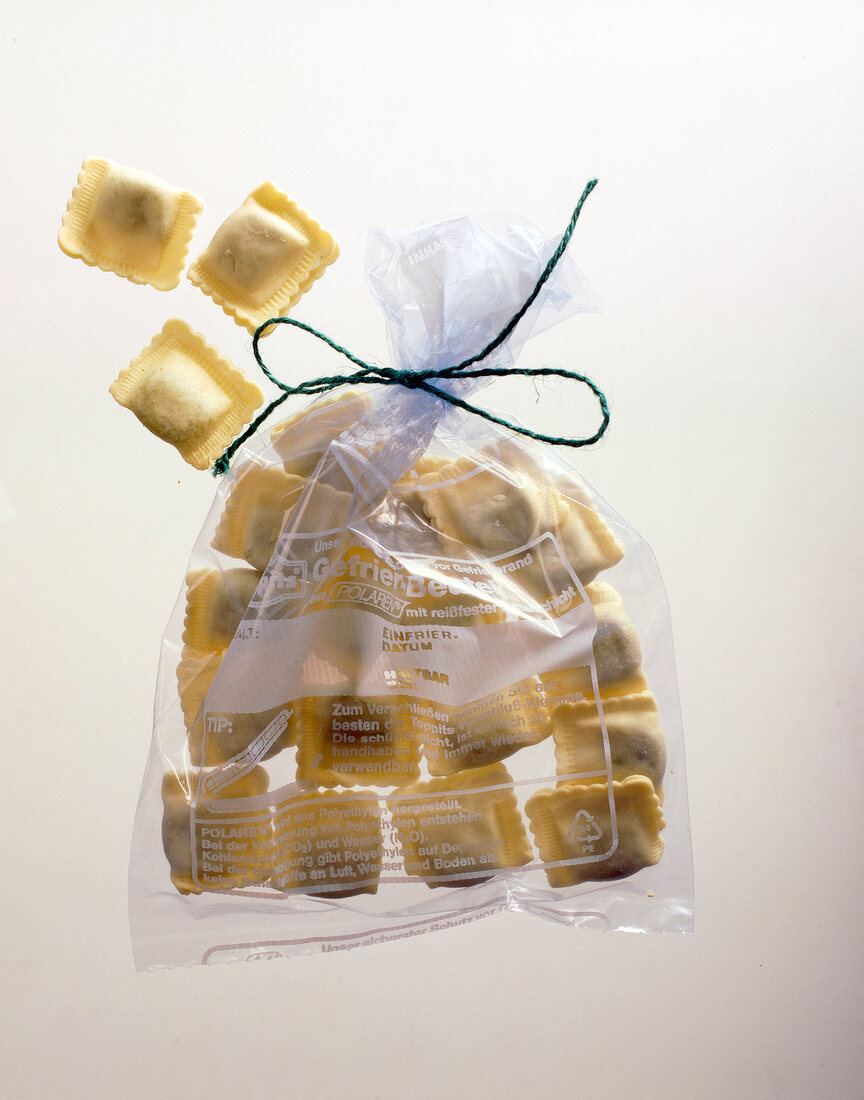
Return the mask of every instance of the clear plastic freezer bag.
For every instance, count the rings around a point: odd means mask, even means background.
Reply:
[[[692,924],[692,873],[683,746],[668,608],[657,565],[646,543],[586,484],[561,452],[485,422],[420,391],[394,388],[337,393],[257,434],[221,481],[163,640],[151,750],[136,817],[130,871],[130,914],[136,963],[140,969],[337,950],[443,928],[511,908],[572,925],[635,931],[688,931]],[[405,369],[452,364],[486,345],[525,300],[555,245],[525,223],[462,218],[405,232],[372,234],[367,267],[370,286],[385,312],[394,363]],[[488,364],[508,365],[530,333],[595,305],[590,288],[565,256],[533,306]],[[461,379],[447,384],[464,396],[477,382]]]

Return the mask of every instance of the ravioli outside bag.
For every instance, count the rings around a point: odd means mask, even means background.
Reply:
[[[510,908],[576,926],[634,931],[689,931],[692,926],[692,870],[683,746],[668,607],[658,569],[648,546],[581,477],[567,452],[517,435],[420,391],[393,386],[334,393],[261,429],[236,455],[201,531],[162,643],[151,747],[136,816],[130,866],[130,918],[136,966],[145,969],[337,950],[454,926]],[[393,365],[405,369],[452,366],[487,345],[526,300],[557,243],[518,218],[490,215],[370,234],[367,283],[385,313]],[[529,335],[596,306],[592,291],[566,254],[525,316],[484,365],[508,367]],[[462,399],[478,387],[475,378],[440,383]]]

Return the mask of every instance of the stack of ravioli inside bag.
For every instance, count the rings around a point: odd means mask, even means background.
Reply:
[[[559,451],[472,416],[420,391],[341,391],[263,431],[238,453],[196,544],[183,592],[164,639],[148,805],[158,784],[164,866],[161,886],[154,872],[146,891],[161,898],[138,938],[155,958],[153,929],[163,919],[226,957],[242,957],[249,944],[286,954],[440,927],[509,906],[572,923],[651,929],[689,928],[686,793],[665,597],[650,551]],[[460,222],[372,239],[369,280],[390,321],[391,346],[401,366],[443,363],[484,340],[525,298],[550,247],[520,224],[501,237]],[[507,365],[531,331],[592,305],[567,269],[491,360]],[[673,858],[664,878],[664,812],[672,808]],[[247,942],[233,939],[255,899],[261,902]],[[507,272],[479,292],[476,270]]]

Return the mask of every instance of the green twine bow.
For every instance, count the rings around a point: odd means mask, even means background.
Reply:
[[[569,370],[553,368],[483,367],[469,369],[503,344],[533,303],[566,249],[585,201],[598,182],[595,178],[587,183],[559,244],[525,302],[494,339],[479,352],[454,366],[416,371],[374,366],[363,361],[319,331],[300,321],[284,316],[271,318],[257,328],[253,337],[253,352],[260,369],[283,393],[271,403],[233,443],[213,465],[214,477],[226,473],[235,452],[289,396],[320,394],[347,384],[362,383],[397,385],[426,392],[466,411],[538,441],[577,448],[593,444],[603,436],[609,424],[610,414],[605,396],[596,384],[586,376]],[[598,399],[602,413],[602,424],[592,436],[583,438],[550,436],[530,430],[498,417],[434,385],[430,379],[472,378],[510,375],[537,377],[554,376],[571,379],[587,385]],[[265,329],[276,324],[291,325],[313,335],[347,358],[359,368],[354,373],[319,377],[308,380],[295,387],[287,385],[273,375],[260,356],[259,341]]]

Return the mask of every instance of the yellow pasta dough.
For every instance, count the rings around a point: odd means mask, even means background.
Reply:
[[[227,496],[223,513],[212,541],[213,548],[231,557],[244,559],[258,571],[266,569],[275,548],[287,514],[298,500],[306,484],[306,479],[285,473],[280,467],[251,466],[238,471]]]
[[[425,507],[425,495],[423,479],[427,475],[436,475],[447,465],[449,460],[440,456],[427,454],[418,458],[412,467],[391,485],[391,491],[398,499],[402,501],[419,517],[428,522],[430,517]],[[431,484],[434,486],[434,477]]]
[[[224,656],[224,651],[195,651],[185,647],[176,671],[179,698],[187,731],[192,729]]]
[[[598,681],[602,685],[621,682],[638,673],[641,667],[642,649],[638,634],[625,610],[619,593],[610,585],[600,582],[595,582],[585,587],[594,609],[597,623],[593,643],[593,649]]]
[[[584,585],[592,582],[599,572],[616,564],[623,555],[623,546],[613,534],[604,519],[590,507],[575,501],[566,501],[566,509],[559,509],[555,518],[542,533],[550,535],[532,546],[532,562],[518,573],[517,580],[540,605],[563,592],[575,592],[574,574]]]
[[[117,165],[103,158],[88,158],[84,162],[65,214],[58,240],[61,248],[66,254],[135,282],[149,284],[161,290],[170,290],[178,285],[195,222],[202,207],[201,200],[190,193],[176,188],[147,173]]]
[[[195,766],[212,767],[229,762],[255,762],[268,759],[295,743],[297,735],[294,706],[290,703],[284,703],[260,712],[248,713],[207,711],[205,724],[201,714],[188,733],[190,759]]]
[[[229,645],[248,607],[260,579],[260,574],[254,569],[237,568],[228,570],[208,569],[194,570],[187,575],[187,604],[182,638],[184,645],[199,651],[221,651]]]
[[[539,679],[531,678],[514,686],[459,707],[450,708],[429,704],[418,704],[412,712],[414,728],[419,733],[430,773],[434,776],[441,776],[494,763],[512,755],[521,749],[538,743],[550,735],[552,727],[544,706],[542,690]]]
[[[592,495],[579,475],[568,467],[553,465],[548,461],[550,453],[541,445],[531,443],[524,438],[518,436],[497,439],[484,446],[481,452],[492,460],[529,475],[537,484],[551,486],[561,493],[571,502],[576,502],[590,507],[594,503]]]
[[[658,862],[664,849],[660,832],[665,826],[659,800],[650,780],[641,775],[630,777],[609,787],[605,782],[586,785],[569,784],[540,791],[527,800],[525,807],[541,858],[547,864],[564,864],[546,867],[547,878],[553,887],[562,888],[593,880],[598,881],[626,877]]]
[[[547,707],[551,709],[562,703],[575,703],[594,699],[595,695],[590,668],[586,665],[557,670],[539,675],[545,691]],[[622,696],[648,692],[648,683],[642,672],[638,671],[634,675],[623,680],[599,685],[598,697],[602,700]]]
[[[423,505],[437,530],[444,535],[490,554],[502,554],[525,545],[539,533],[557,524],[568,509],[567,502],[552,488],[539,485],[529,477],[498,465],[484,468],[466,457],[442,466],[439,470],[421,475],[419,482],[423,490]]]
[[[642,648],[638,634],[625,610],[619,593],[609,585],[599,582],[586,585],[585,592],[594,607],[596,627],[592,642],[593,653],[600,696],[630,694],[647,690],[647,683],[641,670]],[[574,702],[581,698],[593,698],[594,691],[589,668],[585,665],[541,674],[550,706],[563,702]]]
[[[272,822],[260,823],[260,815],[251,819],[242,841],[228,841],[221,838],[223,814],[212,812],[204,803],[196,804],[201,777],[196,772],[182,773],[168,772],[163,778],[161,794],[163,805],[162,830],[163,848],[171,869],[171,881],[181,894],[221,891],[261,883],[270,875],[273,859]],[[219,788],[217,797],[221,800],[243,799],[267,792],[269,777],[264,769],[256,767],[245,775]],[[242,810],[232,815],[242,819]]]
[[[619,593],[607,583],[595,582],[584,588],[594,607],[597,625],[593,641],[593,650],[599,696],[605,708],[607,701],[625,698],[653,700],[641,668],[642,648],[638,634],[626,613]],[[596,763],[598,749],[599,723],[596,714],[595,693],[590,668],[584,665],[542,673],[540,677],[546,693],[546,700],[554,718],[556,710],[564,706],[576,706],[580,729],[589,723],[593,732],[585,737],[585,745],[594,747],[585,750],[596,762],[590,766],[568,767],[568,771],[604,770],[604,763]],[[659,784],[663,769],[662,751],[663,739],[648,717],[652,711],[652,705],[644,709],[647,723],[645,736],[656,748],[648,754],[654,762],[653,771],[648,773]],[[613,757],[623,749],[624,730],[619,723],[612,723],[622,740],[612,748]],[[630,773],[625,771],[615,777]]]
[[[603,570],[615,565],[623,555],[623,546],[599,513],[587,488],[575,472],[547,468],[521,440],[508,439],[496,441],[484,450],[493,469],[502,464],[513,471],[510,477],[527,479],[555,505],[547,506],[534,534],[551,534],[555,540],[544,539],[533,548],[534,560],[529,568],[520,572],[518,580],[540,604],[568,588],[575,574],[583,584],[588,584]]]
[[[602,699],[603,717],[608,737],[611,774],[613,779],[623,779],[631,775],[645,775],[659,792],[661,787],[666,761],[665,741],[660,725],[656,700],[650,691]],[[552,709],[551,717],[558,775],[578,775],[594,772],[606,772],[606,760],[602,728],[597,705],[592,699],[574,703],[562,703]]]
[[[352,502],[352,495],[342,487],[337,487],[320,478],[313,482],[309,493],[303,500],[298,500],[292,509],[290,517],[290,526],[297,534],[305,535],[341,532],[348,520]],[[337,479],[344,484],[344,476]]]
[[[339,250],[332,236],[294,202],[268,181],[253,190],[241,206],[225,220],[206,249],[189,268],[188,277],[240,324],[254,330],[269,318],[286,313],[338,257]]]
[[[279,890],[297,890],[330,898],[338,898],[377,892],[382,860],[381,813],[377,797],[368,792],[325,792],[313,791],[294,796],[277,808],[274,821],[276,854],[270,885]]]
[[[496,872],[529,863],[531,850],[512,785],[512,780],[504,765],[498,763],[491,766],[467,771],[408,787],[387,800],[402,847],[406,873],[422,878],[428,886],[464,886],[484,881]]]
[[[149,346],[122,371],[108,390],[118,403],[130,409],[150,432],[174,446],[188,463],[198,469],[207,469],[249,421],[263,399],[262,391],[182,320],[173,319],[168,321]]]
[[[224,659],[225,650],[208,652],[192,649],[186,645],[177,668],[178,693],[187,733],[187,741],[190,761],[196,767],[214,767],[233,759],[257,743],[264,742],[259,753],[260,759],[267,759],[295,743],[297,735],[295,708],[289,703],[281,704],[262,712],[246,713],[208,711],[205,724],[204,702]]]
[[[592,507],[573,501],[559,522],[551,524],[549,529],[558,541],[570,566],[584,584],[590,583],[598,573],[615,565],[623,557],[624,549],[622,544],[613,534],[606,522]]]
[[[283,421],[272,429],[271,436],[273,447],[283,461],[285,472],[305,477],[310,477],[332,441],[368,412],[371,406],[371,398],[366,394],[356,390],[346,392],[336,397],[331,396],[320,400],[309,410],[305,410]]]
[[[396,696],[376,698],[343,695],[321,698],[304,698],[298,702],[298,726],[297,779],[313,786],[352,786],[365,783],[392,788],[410,782],[419,776],[419,749],[407,719],[402,701]]]

